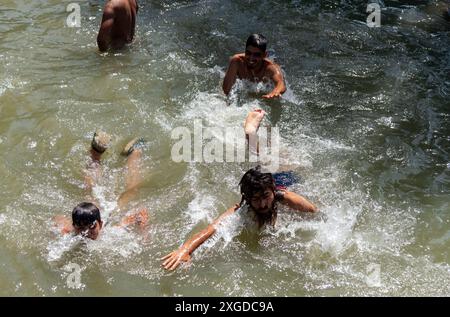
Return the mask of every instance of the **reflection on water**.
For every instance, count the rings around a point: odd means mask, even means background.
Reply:
[[[356,1],[294,1],[274,6],[272,1],[260,1],[258,6],[243,1],[146,1],[141,4],[135,43],[121,52],[98,55],[95,40],[101,15],[102,1],[81,2],[82,24],[80,29],[63,28],[68,1],[20,1],[0,3],[0,150],[0,193],[0,271],[1,295],[199,295],[209,296],[450,295],[449,239],[450,137],[448,101],[450,85],[449,23],[441,16],[443,1],[383,1],[381,28],[369,29],[366,25],[366,4]],[[320,206],[320,215],[301,215],[280,207],[276,227],[259,233],[244,225],[245,212],[238,213],[219,229],[217,234],[194,253],[193,262],[172,273],[162,271],[158,260],[239,200],[238,181],[250,164],[228,163],[176,163],[171,160],[172,129],[185,126],[192,130],[194,119],[201,119],[205,126],[241,128],[247,112],[260,107],[268,113],[262,124],[281,129],[281,162],[302,177],[292,190],[304,195]],[[103,217],[113,219],[116,197],[123,189],[123,159],[118,153],[129,138],[142,135],[149,142],[143,158],[143,183],[136,201],[150,210],[150,226],[147,238],[135,231],[106,225],[97,242],[56,234],[53,229],[52,217],[69,213],[85,196],[83,175],[90,139],[97,128],[111,133],[115,142],[104,156],[105,181],[96,188],[95,197],[103,204]],[[259,96],[270,87],[239,82],[228,99],[219,90],[230,56],[242,50],[245,38],[255,30],[267,36],[272,57],[285,71],[288,90],[282,100],[266,101]],[[80,265],[82,287],[74,290],[67,285],[69,263]],[[381,287],[367,285],[368,268],[379,264]]]

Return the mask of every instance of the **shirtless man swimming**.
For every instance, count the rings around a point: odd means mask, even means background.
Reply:
[[[108,0],[104,8],[102,20],[97,40],[98,47],[101,52],[106,52],[109,48],[116,49],[121,49],[127,44],[131,43],[134,37],[135,31],[136,17],[138,10],[137,0]]]
[[[229,209],[221,215],[203,230],[194,235],[185,242],[181,247],[162,258],[164,268],[168,270],[174,270],[183,262],[188,262],[193,252],[216,232],[218,226],[227,218],[236,212],[246,204],[248,207],[248,211],[260,228],[266,225],[274,225],[277,217],[277,205],[282,204],[288,206],[292,210],[302,212],[317,212],[317,207],[305,198],[293,192],[287,191],[284,187],[277,184],[275,177],[270,173],[262,173],[259,166],[246,172],[240,182],[240,188],[242,196],[241,202]]]
[[[94,135],[91,145],[90,155],[91,157],[87,172],[85,176],[85,183],[88,195],[89,202],[82,202],[73,209],[70,220],[67,216],[55,216],[56,225],[62,234],[70,234],[81,235],[93,240],[97,239],[104,224],[101,218],[101,214],[98,202],[95,202],[93,191],[96,183],[101,177],[102,172],[100,167],[102,155],[109,146],[110,140],[110,135],[100,131]],[[125,213],[129,208],[128,202],[136,196],[140,182],[140,175],[139,170],[142,153],[142,148],[143,141],[140,139],[134,139],[125,146],[122,154],[127,157],[127,164],[125,183],[126,189],[120,196],[117,203],[118,211],[125,214],[116,226],[124,227],[137,226],[141,231],[145,230],[148,223],[148,211],[145,207],[130,211]]]
[[[249,80],[253,82],[267,82],[270,80],[274,83],[275,87],[271,92],[262,96],[264,98],[269,99],[281,96],[286,90],[284,79],[279,65],[268,59],[266,50],[267,46],[267,41],[264,36],[257,34],[253,34],[247,39],[245,53],[240,53],[235,55],[231,58],[229,66],[223,82],[223,90],[226,95],[229,94],[237,78]]]

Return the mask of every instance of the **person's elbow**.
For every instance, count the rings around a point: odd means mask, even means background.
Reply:
[[[278,78],[276,81],[276,88],[275,88],[279,94],[284,94],[286,91],[287,90],[286,85],[284,79],[285,78]]]
[[[312,213],[317,213],[319,211],[317,207],[313,204],[310,204],[310,207],[309,205],[306,211]]]
[[[113,25],[113,20],[111,19],[106,20],[108,21],[103,22],[98,33],[97,40],[97,44],[100,51],[103,52],[108,50],[112,40],[111,32]]]
[[[230,88],[228,84],[224,82],[222,86],[222,87],[224,94],[228,96],[230,92],[231,89]]]
[[[317,213],[319,211],[317,207],[312,203],[308,202],[304,202],[300,203],[297,203],[293,206],[292,207],[296,210],[303,212],[313,213]]]
[[[97,38],[97,44],[100,52],[104,52],[108,50],[109,45],[107,40],[103,37],[100,34]]]

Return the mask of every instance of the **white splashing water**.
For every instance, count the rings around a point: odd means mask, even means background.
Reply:
[[[115,200],[108,200],[107,196],[108,192],[108,188],[104,186],[98,185],[97,185],[93,187],[93,193],[95,197],[99,202],[102,207],[102,220],[106,223],[110,220],[111,214],[117,207],[117,201]]]
[[[361,211],[344,201],[342,204],[335,206],[328,206],[322,211],[329,216],[326,221],[319,226],[315,238],[317,242],[321,245],[321,249],[325,252],[329,252],[333,255],[336,256],[343,252],[352,242],[353,229],[356,222],[356,217]]]
[[[9,89],[13,89],[15,88],[13,84],[12,83],[12,79],[10,78],[4,78],[2,82],[0,82],[0,96],[2,96],[5,91]]]
[[[6,222],[6,218],[7,218],[5,214],[0,214],[0,225],[4,224]]]
[[[90,241],[87,245],[88,250],[104,254],[111,254],[111,256],[119,255],[125,258],[129,258],[133,256],[137,255],[141,253],[143,249],[142,245],[140,243],[141,240],[139,236],[133,233],[122,227],[116,226],[110,226],[104,228],[101,233],[98,240],[94,241]]]
[[[205,194],[200,193],[196,193],[195,199],[191,201],[188,206],[188,214],[191,218],[191,222],[195,224],[205,219],[206,221],[211,222],[213,219],[212,215],[212,211],[215,209],[215,205],[216,201],[213,196]]]
[[[80,236],[75,236],[67,234],[53,241],[51,241],[47,247],[47,261],[52,262],[57,261],[61,259],[65,253],[70,251],[84,239]]]
[[[120,256],[125,259],[135,256],[141,253],[143,249],[141,243],[141,237],[133,233],[122,227],[116,226],[107,226],[102,229],[97,240],[93,240],[79,236],[67,234],[53,241],[51,241],[47,247],[47,261],[52,262],[59,261],[66,253],[70,252],[81,243],[83,243],[88,253],[92,252],[103,255],[106,263],[108,258],[113,258],[117,256]]]
[[[239,234],[246,225],[245,216],[242,215],[246,212],[246,208],[244,207],[239,209],[234,213],[228,217],[223,220],[220,224],[216,226],[216,231],[214,235],[203,245],[205,248],[210,249],[215,246],[216,246],[219,241],[224,241],[223,249],[225,249],[230,242]]]

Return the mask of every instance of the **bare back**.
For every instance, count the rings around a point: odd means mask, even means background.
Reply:
[[[136,18],[138,7],[136,0],[110,0],[105,5],[99,34],[97,39],[100,50],[105,51],[110,47],[114,49],[119,49],[125,46],[125,44],[131,43],[134,37],[135,32]]]

